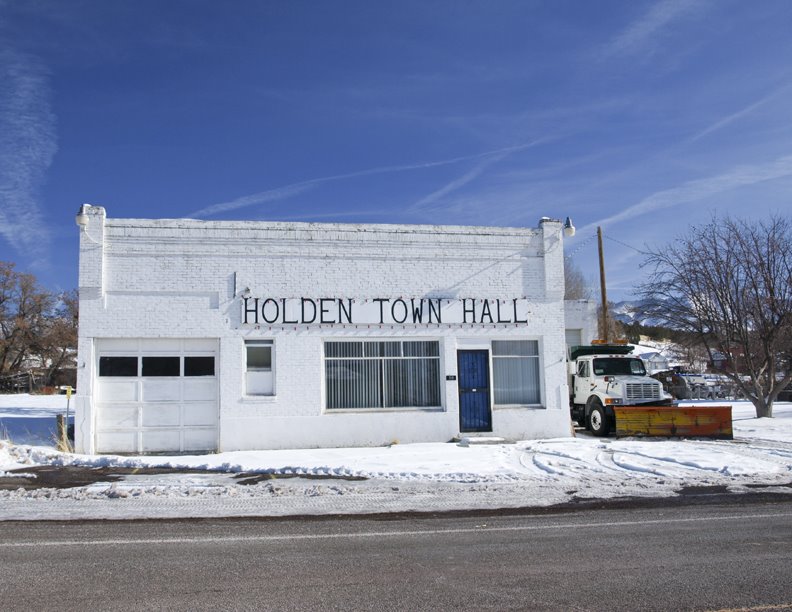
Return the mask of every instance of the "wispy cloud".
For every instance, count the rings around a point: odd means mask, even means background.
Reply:
[[[413,204],[409,209],[413,211],[424,210],[447,195],[461,188],[480,176],[487,168],[511,155],[515,152],[532,147],[548,140],[544,139],[490,153],[482,158],[480,162],[467,172],[461,176],[451,181],[439,189],[429,194]]]
[[[609,59],[614,56],[631,55],[653,50],[654,42],[658,34],[677,20],[703,5],[699,0],[662,0],[652,5],[649,10],[630,24],[607,44],[602,51],[601,60]]]
[[[687,182],[677,187],[657,192],[645,198],[639,202],[612,216],[598,220],[579,229],[579,235],[583,236],[593,231],[598,226],[609,226],[626,220],[683,204],[702,200],[717,194],[771,180],[792,176],[792,155],[782,157],[763,165],[745,165],[736,167],[725,173]]]
[[[485,160],[482,169],[507,155],[519,150],[534,146],[541,141],[533,142],[484,152],[472,155],[457,157],[443,160],[404,165],[385,166],[347,173],[311,179],[240,197],[230,201],[214,204],[189,213],[189,217],[206,217],[254,205],[287,199],[298,195],[325,183],[374,175],[424,169],[455,164],[462,162],[480,159]]]
[[[461,176],[448,183],[439,189],[429,194],[412,205],[410,209],[414,211],[424,209],[445,196],[459,189],[472,181],[482,174],[485,170],[488,167],[504,158],[506,154],[489,157],[479,163],[473,168]]]
[[[49,72],[35,57],[6,48],[0,48],[0,234],[17,251],[40,259],[45,256],[48,235],[38,199],[38,192],[57,149],[55,117],[50,106]]]
[[[766,96],[742,109],[719,120],[697,133],[687,140],[687,143],[693,143],[703,138],[708,135],[721,129],[750,114],[757,109],[763,106],[770,101],[789,88],[789,86],[786,86],[773,93]]]

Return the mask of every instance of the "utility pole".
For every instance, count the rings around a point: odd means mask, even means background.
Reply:
[[[602,231],[600,226],[598,226],[597,231],[599,258],[600,279],[602,304],[601,308],[602,314],[602,322],[601,320],[603,339],[606,343],[610,343],[608,320],[608,306],[606,286],[604,260],[604,256],[602,238]]]

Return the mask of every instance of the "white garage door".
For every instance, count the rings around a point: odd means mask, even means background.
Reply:
[[[96,414],[96,446],[99,453],[153,453],[211,451],[217,449],[218,417],[217,341],[210,339],[97,339]]]

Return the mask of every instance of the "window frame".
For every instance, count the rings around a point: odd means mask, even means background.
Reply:
[[[490,341],[491,368],[492,374],[492,408],[523,407],[544,407],[544,393],[542,373],[542,345],[539,339],[535,338],[497,338]],[[498,402],[498,381],[499,375],[497,366],[505,360],[524,360],[531,364],[536,378],[536,386],[533,390],[536,394],[537,402]],[[502,342],[525,342],[534,343],[535,349],[535,354],[521,355],[505,355],[496,353],[496,344]]]
[[[442,344],[439,338],[389,338],[325,338],[322,345],[323,351],[322,379],[323,391],[323,405],[325,413],[403,411],[436,411],[444,409],[444,394],[443,355]],[[328,364],[334,362],[349,361],[349,360],[365,363],[376,363],[377,384],[374,392],[378,397],[378,405],[368,406],[330,406],[330,395],[328,387]],[[386,364],[415,362],[433,360],[435,371],[423,374],[435,375],[436,388],[430,391],[435,395],[438,403],[430,405],[404,405],[386,406],[387,385]],[[360,355],[342,356],[328,356],[328,344],[352,343],[360,345]],[[432,343],[435,348],[435,355],[421,355],[405,354],[404,344]],[[391,347],[382,347],[386,349],[379,354],[372,354],[367,346],[377,344],[399,344],[399,355],[387,354]]]
[[[276,344],[274,339],[268,338],[257,338],[253,339],[245,339],[243,344],[245,361],[243,386],[245,398],[262,399],[275,397],[276,393]],[[269,347],[270,351],[269,359],[270,363],[269,367],[255,366],[250,366],[248,349],[255,347]],[[255,385],[260,385],[263,390],[257,390]]]

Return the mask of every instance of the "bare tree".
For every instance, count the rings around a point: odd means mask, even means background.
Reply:
[[[782,389],[792,381],[792,219],[774,215],[770,220],[760,222],[713,217],[709,225],[690,228],[689,233],[666,247],[649,253],[646,263],[651,271],[648,280],[639,288],[651,315],[672,327],[693,334],[706,349],[710,362],[721,364],[720,368],[753,403],[758,417],[771,417],[773,403]]]
[[[564,263],[565,285],[565,294],[564,299],[568,300],[591,299],[591,292],[587,284],[586,280],[581,271],[569,256],[564,256]]]
[[[45,373],[45,385],[50,386],[57,384],[56,379],[59,373],[67,366],[73,366],[76,359],[76,354],[78,319],[78,299],[76,289],[62,293],[57,297],[58,305],[49,318],[47,326],[34,346],[32,350],[39,358]]]
[[[78,303],[76,291],[70,291],[57,295],[41,287],[33,275],[16,271],[13,263],[0,262],[0,376],[36,372],[44,375],[42,381],[46,385],[52,385],[64,367],[71,365],[75,357],[77,334],[77,307]]]
[[[33,356],[34,348],[47,329],[48,319],[54,304],[53,296],[39,286],[34,276],[16,271],[12,263],[0,262],[0,374],[19,372],[26,360]]]
[[[618,339],[626,338],[626,333],[624,325],[612,315],[615,309],[615,304],[609,300],[607,315],[607,330],[603,327],[602,304],[599,304],[597,308],[598,335],[601,340],[607,338],[612,341]]]

